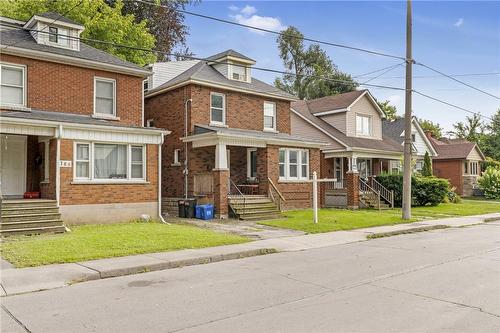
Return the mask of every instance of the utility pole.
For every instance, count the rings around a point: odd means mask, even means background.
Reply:
[[[412,55],[412,4],[411,0],[407,0],[406,40],[406,76],[405,99],[405,127],[404,150],[403,188],[402,213],[402,219],[411,219],[411,195],[412,157],[412,138],[411,134],[412,122],[412,66],[413,62]]]

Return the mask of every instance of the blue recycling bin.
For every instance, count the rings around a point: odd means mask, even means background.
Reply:
[[[207,204],[201,206],[201,219],[205,220],[209,220],[213,219],[214,215],[214,208],[213,204]]]
[[[195,217],[198,219],[202,219],[202,210],[204,205],[196,205],[195,212]]]

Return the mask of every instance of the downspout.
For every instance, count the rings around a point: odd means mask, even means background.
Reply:
[[[158,146],[158,214],[159,218],[162,223],[170,225],[170,223],[166,222],[162,215],[162,189],[161,185],[162,177],[162,146],[164,142],[164,135],[165,134],[161,133],[161,138],[160,143]]]
[[[184,153],[185,157],[184,162],[184,195],[185,199],[188,199],[188,146],[188,142],[184,141]],[[192,103],[192,99],[187,99],[185,102],[184,124],[184,137],[186,138],[188,135],[188,103]]]
[[[56,137],[57,141],[56,156],[56,197],[57,207],[61,206],[60,205],[60,140],[62,136],[62,134],[63,128],[61,124],[59,124],[58,131]]]

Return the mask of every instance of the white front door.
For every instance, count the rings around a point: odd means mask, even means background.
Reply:
[[[2,196],[22,196],[26,190],[26,162],[27,140],[27,136],[11,135],[2,134],[0,138],[0,179]]]

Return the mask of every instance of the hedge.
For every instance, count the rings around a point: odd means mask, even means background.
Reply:
[[[429,177],[415,176],[412,176],[412,206],[427,206],[425,205],[435,206],[444,201],[448,193],[450,185],[448,180],[434,177]],[[381,174],[376,177],[376,180],[389,190],[394,191],[394,205],[398,207],[402,207],[403,176],[402,174]]]

